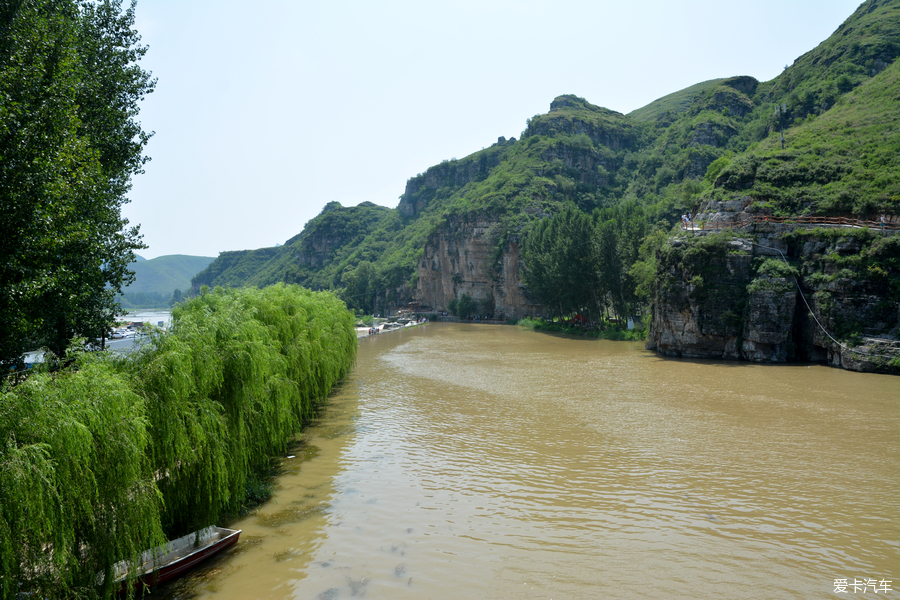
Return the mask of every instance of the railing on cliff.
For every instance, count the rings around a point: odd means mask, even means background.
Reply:
[[[832,227],[855,227],[883,231],[900,231],[900,223],[887,222],[883,223],[879,220],[869,220],[846,217],[802,216],[789,217],[759,216],[751,215],[751,216],[729,222],[717,221],[710,221],[702,222],[698,225],[691,225],[683,228],[691,230],[715,231],[719,230],[747,228],[755,223],[768,223],[790,225],[802,225]]]

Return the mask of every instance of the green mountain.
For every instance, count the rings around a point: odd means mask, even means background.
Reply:
[[[167,306],[175,291],[188,292],[191,287],[191,278],[214,262],[215,258],[183,255],[167,255],[148,260],[141,259],[131,263],[130,268],[135,274],[135,281],[124,289],[119,302],[126,308],[155,308]]]
[[[529,119],[521,140],[500,138],[496,144],[458,160],[445,161],[410,179],[395,210],[368,203],[352,208],[330,203],[283,247],[224,253],[191,281],[195,290],[204,285],[262,285],[282,280],[318,289],[339,289],[350,306],[362,310],[389,309],[413,300],[443,310],[465,294],[502,315],[519,316],[585,304],[634,315],[636,299],[630,292],[639,283],[631,272],[644,236],[677,223],[680,215],[717,202],[738,199],[745,210],[780,215],[797,213],[872,216],[875,212],[900,213],[897,159],[897,58],[900,53],[900,0],[867,0],[822,44],[800,57],[776,78],[765,83],[744,75],[706,81],[664,97],[626,116],[570,94],[552,101],[549,112]],[[555,274],[574,262],[577,247],[601,253],[596,239],[608,240],[601,261],[616,283],[602,283],[603,293],[588,300],[553,300],[535,295],[534,290],[552,288],[537,281],[536,260],[555,261]],[[593,228],[594,233],[566,250],[558,239]],[[573,210],[590,216],[592,225],[571,216]],[[577,288],[577,272],[561,287]],[[539,232],[543,242],[529,244],[529,236]],[[558,228],[540,224],[562,218]],[[780,150],[783,127],[787,148]]]

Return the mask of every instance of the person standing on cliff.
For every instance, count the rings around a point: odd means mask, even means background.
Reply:
[[[882,214],[880,218],[881,225],[881,229],[884,230],[885,229],[886,219],[886,215],[884,214]]]

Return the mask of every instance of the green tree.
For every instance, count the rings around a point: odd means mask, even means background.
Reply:
[[[358,348],[351,314],[332,293],[317,293],[295,286],[207,290],[174,308],[172,328],[126,360],[109,353],[71,352],[75,368],[33,373],[21,384],[0,393],[0,598],[118,598],[112,567],[122,559],[139,565],[142,550],[235,515],[243,505],[256,475],[270,470],[270,457],[282,454],[302,425],[324,401],[331,388],[350,371]]]
[[[173,293],[172,297],[169,302],[169,307],[174,306],[182,302],[184,298],[183,292],[179,289],[175,289]]]
[[[344,287],[341,295],[348,307],[369,314],[373,312],[376,287],[377,273],[373,265],[368,261],[361,261],[356,268],[343,274],[341,278],[341,283]]]
[[[585,311],[594,314],[600,305],[603,292],[597,269],[597,244],[594,219],[573,206],[560,213],[536,224],[525,241],[523,257],[526,268],[526,283],[542,303],[561,314]]]
[[[459,318],[466,319],[477,312],[478,308],[478,302],[473,299],[469,294],[463,292],[456,305],[456,313]]]
[[[657,228],[646,236],[639,250],[639,258],[630,266],[629,273],[635,283],[635,296],[647,303],[652,302],[658,261],[658,255],[667,240],[667,234],[663,228]]]
[[[0,240],[0,369],[19,363],[29,342],[46,344],[59,355],[63,354],[74,335],[99,339],[118,308],[114,295],[134,279],[127,265],[134,260],[134,250],[143,248],[138,227],[128,227],[120,212],[132,175],[140,172],[145,159],[141,154],[148,138],[135,120],[139,100],[153,89],[154,81],[135,64],[144,52],[133,29],[134,4],[123,11],[120,1],[35,0],[0,4],[0,221],[4,234]]]

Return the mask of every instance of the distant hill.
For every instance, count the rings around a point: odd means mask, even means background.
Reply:
[[[167,306],[176,289],[187,293],[191,286],[191,278],[204,269],[216,259],[212,257],[205,257],[182,255],[167,255],[148,260],[140,258],[129,266],[135,272],[135,282],[124,288],[119,300],[124,308],[158,308]]]

